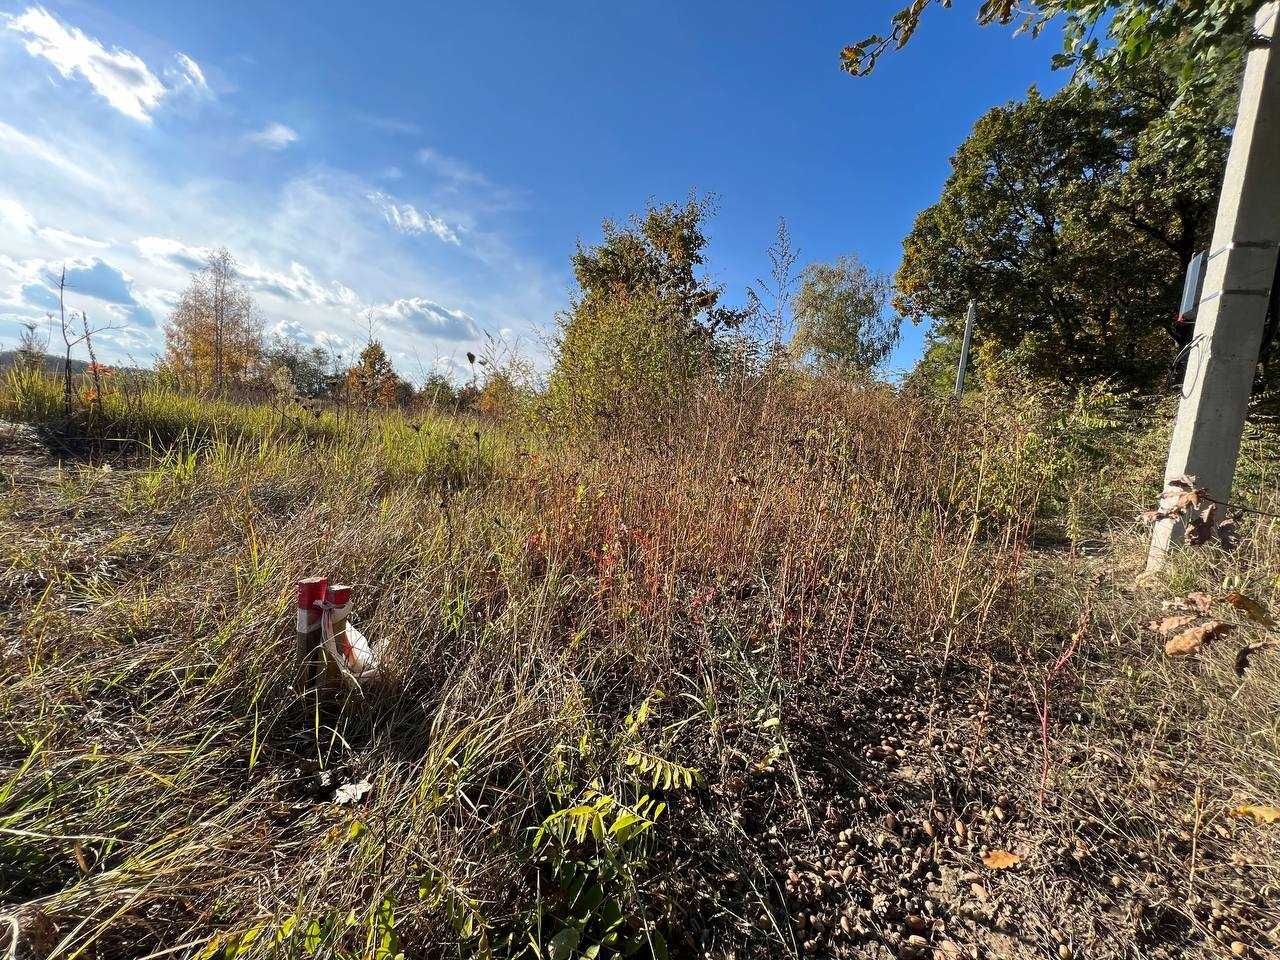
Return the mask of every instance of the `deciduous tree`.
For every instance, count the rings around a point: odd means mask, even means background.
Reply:
[[[235,261],[229,251],[223,248],[209,255],[206,267],[194,276],[166,324],[163,368],[191,389],[224,395],[248,384],[259,375],[263,346],[261,317],[251,294],[236,274]]]
[[[872,271],[855,256],[846,256],[829,263],[813,263],[804,270],[794,304],[796,331],[792,341],[792,351],[799,356],[811,359],[820,366],[846,372],[871,369],[883,362],[897,343],[900,320],[885,314],[890,286],[887,278]]]
[[[1172,328],[1186,265],[1209,233],[1229,140],[1217,104],[1182,111],[1174,127],[1161,126],[1159,144],[1153,143],[1157,120],[1164,121],[1177,94],[1176,85],[1164,69],[1140,68],[1126,85],[1073,85],[1047,99],[1032,90],[1026,100],[995,108],[982,118],[952,160],[953,170],[938,202],[921,213],[904,244],[904,257],[897,276],[895,306],[911,320],[934,319],[934,340],[956,337],[969,299],[980,303],[980,338],[1019,352],[1035,371],[1065,379],[1115,378],[1128,385],[1155,388],[1177,351]]]
[[[711,210],[711,201],[691,198],[686,203],[655,205],[623,226],[606,220],[602,242],[590,247],[580,245],[572,261],[579,288],[569,311],[560,317],[549,396],[552,408],[574,422],[599,424],[625,418],[634,413],[652,414],[667,408],[681,397],[690,382],[713,359],[716,334],[741,325],[750,311],[721,306],[722,289],[701,275],[707,238],[702,227]]]

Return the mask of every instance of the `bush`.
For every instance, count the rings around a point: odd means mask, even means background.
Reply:
[[[687,397],[692,384],[710,360],[708,337],[680,323],[669,304],[650,291],[603,300],[581,306],[563,327],[547,401],[557,420],[564,425],[606,427],[663,416]]]

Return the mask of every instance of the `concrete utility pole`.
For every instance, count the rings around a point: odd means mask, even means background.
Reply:
[[[1190,474],[1216,501],[1229,501],[1251,390],[1256,371],[1271,285],[1275,274],[1280,237],[1280,50],[1275,50],[1278,5],[1272,1],[1259,10],[1254,28],[1262,41],[1248,53],[1237,116],[1193,339],[1188,348],[1187,368],[1165,476],[1166,482]],[[1165,519],[1154,526],[1147,570],[1162,569],[1169,551],[1183,541],[1183,523]]]
[[[960,357],[957,373],[954,394],[955,398],[959,399],[963,393],[974,325],[976,317],[976,301],[970,300],[968,307]]]

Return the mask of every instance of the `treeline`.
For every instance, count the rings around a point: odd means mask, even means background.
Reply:
[[[430,371],[417,388],[397,372],[382,343],[371,332],[363,348],[354,355],[321,345],[308,345],[286,335],[266,335],[264,317],[246,285],[238,278],[234,257],[224,248],[211,253],[204,268],[194,275],[164,327],[165,351],[156,368],[156,376],[181,391],[221,398],[310,403],[334,403],[370,408],[387,408],[426,404],[453,409],[485,407],[491,398],[477,381],[460,387],[440,371]]]
[[[164,385],[184,393],[221,399],[379,408],[422,406],[503,416],[517,413],[570,425],[602,425],[672,410],[698,381],[784,371],[864,375],[883,362],[898,341],[899,321],[887,310],[891,283],[852,256],[801,268],[783,223],[769,254],[773,269],[733,307],[724,302],[724,290],[706,278],[707,221],[714,211],[712,198],[691,196],[684,202],[655,204],[624,223],[605,222],[600,242],[580,245],[572,260],[579,290],[557,320],[549,376],[535,376],[533,364],[495,340],[481,357],[469,352],[470,375],[461,386],[439,371],[430,371],[416,388],[399,373],[373,331],[356,355],[266,332],[266,320],[225,249],[212,253],[203,269],[195,274],[164,325],[165,349],[153,375]]]

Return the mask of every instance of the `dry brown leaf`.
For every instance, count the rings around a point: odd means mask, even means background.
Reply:
[[[1213,601],[1211,596],[1201,591],[1194,591],[1186,595],[1185,600],[1190,608],[1202,613],[1207,613],[1211,608]]]
[[[1234,815],[1244,817],[1252,817],[1257,824],[1271,824],[1280,823],[1280,808],[1271,806],[1249,805],[1243,805],[1238,807],[1233,811]]]
[[[1273,626],[1275,622],[1266,607],[1259,602],[1237,591],[1233,591],[1222,597],[1223,601],[1239,610],[1250,619],[1265,626]]]
[[[1157,621],[1151,621],[1148,625],[1151,630],[1162,636],[1167,637],[1190,625],[1198,618],[1194,615],[1181,615],[1167,617]]]
[[[1211,620],[1201,626],[1184,631],[1166,641],[1165,652],[1167,656],[1183,656],[1197,652],[1204,643],[1228,632],[1232,629],[1231,625],[1215,620]]]
[[[1008,869],[1016,865],[1021,861],[1021,857],[1008,851],[1000,850],[992,850],[982,857],[982,863],[991,870],[999,870]]]

